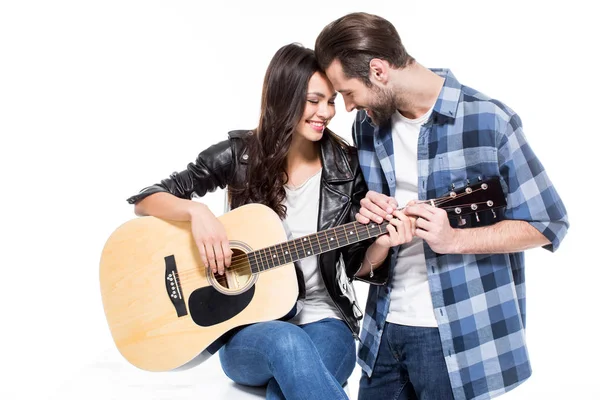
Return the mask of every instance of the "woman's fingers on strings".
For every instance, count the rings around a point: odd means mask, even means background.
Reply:
[[[212,246],[214,251],[215,257],[215,262],[217,266],[218,273],[221,275],[225,274],[224,273],[224,256],[222,247],[221,243],[216,243]]]
[[[204,244],[202,242],[198,242],[200,243],[197,243],[197,246],[200,256],[202,262],[206,268],[210,268],[208,261]]]
[[[363,208],[365,208],[374,214],[378,215],[381,219],[373,220],[377,222],[381,222],[384,218],[389,219],[395,207],[393,204],[395,204],[395,199],[391,205],[388,201],[391,199],[389,197],[373,191],[369,191],[366,197],[362,199],[360,203]]]
[[[362,206],[359,213],[362,216],[367,219],[365,223],[364,221],[366,220],[358,221],[364,224],[373,221],[377,223],[381,223],[383,221],[383,217],[377,214],[366,207]]]
[[[360,223],[364,224],[368,224],[370,221],[371,220],[367,217],[363,215],[360,212],[355,215],[355,219]]]
[[[412,238],[410,218],[406,216],[403,212],[400,212],[398,216],[397,215],[398,220],[401,225],[397,228],[402,231],[402,238],[404,242],[410,241],[411,237]]]
[[[398,232],[397,228],[394,223],[390,223],[389,225],[388,223],[387,230],[389,235],[390,241],[391,244],[394,245],[396,244],[399,238]]]
[[[215,258],[214,249],[211,243],[204,243],[204,247],[206,252],[206,257],[208,261],[208,265],[211,269],[213,273],[217,273],[218,269]]]
[[[226,240],[222,242],[222,246],[223,252],[225,258],[224,260],[225,268],[229,268],[231,266],[233,253],[231,249],[230,248],[228,240]]]

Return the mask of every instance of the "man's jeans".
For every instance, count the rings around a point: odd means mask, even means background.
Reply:
[[[381,343],[371,379],[367,377],[364,370],[360,381],[359,400],[385,399],[402,400],[416,399],[425,400],[452,400],[453,396],[438,329],[434,328],[418,327],[399,325],[386,322],[384,329]]]
[[[336,319],[325,319],[314,323],[298,326],[287,322],[277,321],[258,323],[244,328],[235,334],[219,352],[222,367],[226,375],[237,383],[252,386],[267,386],[267,399],[314,399],[335,400],[348,398],[341,386],[349,377],[354,369],[356,358],[356,347],[351,331],[345,323]]]

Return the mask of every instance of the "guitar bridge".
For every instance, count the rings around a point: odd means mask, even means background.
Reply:
[[[182,289],[177,271],[177,268],[174,255],[165,257],[165,284],[166,290],[179,318],[188,314],[186,306],[183,297]]]

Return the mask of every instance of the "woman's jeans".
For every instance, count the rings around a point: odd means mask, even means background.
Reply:
[[[354,368],[356,359],[356,349],[353,335],[348,327],[343,321],[330,318],[300,326],[281,321],[274,321],[254,324],[246,327],[235,333],[219,351],[220,361],[225,374],[236,383],[252,386],[267,386],[267,399],[288,399],[334,400],[348,398],[341,386],[350,376]]]

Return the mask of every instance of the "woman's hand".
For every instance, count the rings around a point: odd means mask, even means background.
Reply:
[[[392,212],[394,218],[390,220],[386,228],[389,233],[380,236],[376,239],[375,243],[384,248],[389,248],[409,242],[413,239],[413,230],[410,218],[404,214],[403,210],[396,210]]]
[[[365,197],[361,201],[361,208],[355,217],[357,221],[367,225],[372,221],[379,224],[385,220],[389,221],[387,228],[388,234],[380,236],[376,239],[376,243],[379,247],[388,249],[395,246],[412,241],[414,234],[414,218],[410,218],[401,210],[397,210],[397,202],[395,198],[373,191],[369,191]]]
[[[232,254],[223,224],[217,219],[207,206],[201,203],[195,202],[190,212],[192,233],[203,263],[207,267],[211,268],[213,273],[223,275],[226,268],[230,267]]]

